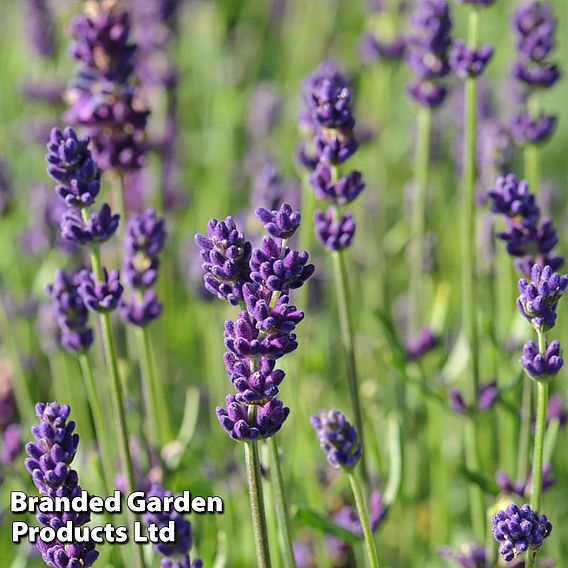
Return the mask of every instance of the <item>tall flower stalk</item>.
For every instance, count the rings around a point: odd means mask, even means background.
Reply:
[[[532,467],[531,509],[540,510],[543,487],[544,441],[547,418],[549,383],[552,377],[556,375],[563,365],[559,341],[547,342],[546,334],[556,325],[556,312],[558,301],[568,288],[568,275],[559,275],[548,265],[542,267],[536,263],[532,268],[530,282],[523,278],[519,282],[519,295],[517,302],[518,309],[535,330],[538,340],[538,346],[531,340],[525,344],[521,363],[530,378],[537,386],[536,419]],[[527,566],[532,567],[534,563],[535,552],[530,550],[527,553]]]
[[[311,422],[317,433],[321,448],[326,452],[329,464],[334,468],[343,470],[348,475],[360,521],[364,539],[367,558],[367,564],[369,568],[379,568],[379,564],[373,532],[369,518],[367,506],[367,500],[364,494],[363,489],[354,469],[362,457],[363,449],[357,430],[348,422],[344,414],[337,410],[333,409],[328,411],[320,411],[319,415],[312,417]]]
[[[236,320],[225,322],[225,367],[237,394],[226,396],[226,408],[217,407],[217,415],[222,426],[234,440],[245,442],[245,457],[258,566],[271,566],[259,463],[258,440],[269,438],[270,473],[279,525],[283,555],[286,566],[295,566],[287,507],[276,442],[273,438],[290,412],[277,398],[278,388],[285,376],[283,371],[275,368],[276,360],[296,349],[298,345],[293,331],[298,323],[302,321],[304,314],[288,302],[290,291],[301,287],[314,271],[314,266],[308,263],[309,253],[290,249],[288,242],[300,225],[300,214],[285,202],[279,210],[257,209],[256,213],[270,236],[264,237],[261,247],[253,249],[230,217],[221,222],[214,219],[209,222],[208,235],[196,235],[196,241],[200,248],[206,288],[220,298],[243,308]]]
[[[467,45],[461,42],[456,42],[451,53],[450,62],[452,68],[459,77],[465,80],[465,132],[462,212],[462,264],[461,276],[463,328],[469,351],[468,399],[472,402],[476,401],[480,386],[480,366],[477,321],[476,280],[475,230],[476,220],[475,198],[476,176],[477,100],[477,79],[483,72],[493,53],[492,47],[487,46],[479,47],[480,12],[476,2],[465,2],[471,4],[469,8]],[[471,482],[469,489],[472,524],[478,538],[482,539],[485,533],[485,511],[483,490],[477,485]],[[473,413],[465,426],[464,439],[466,467],[473,472],[479,470],[479,460],[476,433],[475,415]]]
[[[77,276],[77,293],[87,310],[99,313],[104,351],[111,381],[110,387],[116,431],[122,468],[125,472],[127,491],[132,493],[136,488],[133,467],[129,447],[122,387],[110,314],[118,307],[123,290],[117,271],[108,272],[102,265],[99,245],[112,237],[118,228],[119,216],[113,215],[108,205],[104,204],[99,212],[89,212],[100,190],[100,174],[88,147],[90,141],[88,137],[79,139],[73,129],[67,127],[63,132],[57,129],[52,130],[47,147],[48,174],[57,182],[56,192],[68,207],[61,219],[61,233],[63,238],[75,244],[88,246],[92,271],[84,270]],[[144,562],[141,548],[133,543],[132,548],[136,567],[143,568]],[[135,517],[130,514],[131,522]]]
[[[299,153],[301,161],[306,168],[313,171],[309,181],[317,199],[329,202],[330,206],[326,211],[316,210],[314,218],[316,235],[321,244],[332,254],[334,270],[336,297],[340,328],[341,342],[346,369],[347,386],[357,429],[362,437],[364,433],[362,407],[360,398],[349,292],[348,273],[345,260],[345,250],[351,246],[356,226],[351,212],[343,212],[342,208],[356,199],[365,187],[361,173],[355,170],[342,175],[339,168],[357,151],[358,145],[353,133],[355,122],[351,109],[351,92],[344,76],[330,62],[323,62],[315,72],[304,81],[302,92],[305,108],[301,120],[312,138],[302,145]],[[363,464],[363,475],[367,480],[367,470]]]

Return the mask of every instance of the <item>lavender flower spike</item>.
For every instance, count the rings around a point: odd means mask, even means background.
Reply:
[[[273,399],[264,405],[258,407],[254,423],[249,423],[248,410],[249,407],[245,404],[240,404],[234,395],[228,395],[226,398],[226,409],[222,407],[217,407],[216,413],[220,423],[227,433],[236,441],[248,441],[266,438],[274,436],[280,429],[289,414],[290,409],[284,406],[282,402],[277,399]]]
[[[223,300],[227,301],[232,305],[237,305],[242,299],[242,286],[249,280],[250,274],[249,262],[252,251],[252,246],[238,229],[232,217],[228,217],[223,221],[212,219],[208,225],[208,235],[197,234],[194,239],[201,250],[202,267],[204,272],[204,284],[206,289]]]
[[[557,303],[568,287],[568,275],[560,275],[552,270],[547,264],[544,268],[536,264],[532,268],[530,282],[522,278],[519,282],[520,295],[517,300],[517,306],[522,315],[537,329],[548,330],[555,326],[556,318],[556,311]]]
[[[120,282],[119,272],[115,270],[109,272],[104,268],[103,278],[103,282],[95,282],[93,274],[86,270],[81,271],[79,275],[79,285],[78,292],[85,305],[90,311],[105,312],[113,311],[118,305],[123,292],[123,288]]]
[[[350,247],[356,230],[356,226],[351,212],[347,212],[337,218],[334,209],[330,207],[324,212],[317,210],[314,215],[315,232],[318,239],[324,247],[331,251],[336,251]]]
[[[154,545],[154,549],[160,554],[165,557],[160,564],[161,568],[202,568],[203,564],[201,560],[197,560],[191,561],[189,554],[192,544],[193,539],[191,522],[185,519],[182,514],[172,510],[172,512],[152,513],[147,513],[144,517],[145,524],[154,524],[160,528],[168,525],[169,522],[174,522],[174,527],[175,541],[172,543],[159,543]],[[166,498],[173,497],[172,493],[165,491],[160,485],[153,485],[148,493],[148,497],[156,497],[163,501]]]
[[[361,457],[363,449],[357,431],[347,420],[344,414],[335,409],[327,411],[320,411],[319,415],[311,418],[311,424],[315,429],[322,449],[326,452],[328,461],[334,468],[353,469]]]
[[[82,490],[78,483],[78,473],[69,467],[75,457],[80,437],[74,433],[75,423],[67,421],[70,414],[70,407],[53,402],[48,404],[40,403],[36,404],[36,414],[40,419],[40,423],[32,427],[35,443],[30,443],[25,447],[29,457],[25,460],[25,465],[41,495],[52,497],[61,496],[72,498],[78,496]],[[56,541],[49,543],[38,541],[37,546],[45,563],[54,568],[86,568],[92,565],[98,557],[94,541],[88,540],[84,542],[76,542],[65,545]],[[39,512],[36,519],[44,526],[49,526],[57,530],[67,522],[71,522],[74,527],[80,527],[90,521],[90,513],[65,512],[43,513]]]
[[[158,300],[157,296],[154,290],[146,290],[140,298],[134,295],[127,301],[121,302],[119,307],[121,316],[125,322],[140,327],[144,327],[159,317],[162,312],[162,305]]]
[[[283,239],[289,239],[296,231],[300,225],[301,217],[299,212],[293,210],[291,205],[287,203],[283,203],[278,210],[269,210],[262,207],[258,207],[255,212],[257,217],[261,220],[266,231],[273,237]]]
[[[484,46],[478,49],[473,49],[461,41],[457,40],[453,45],[449,60],[450,66],[459,78],[464,80],[470,77],[477,77],[481,75],[485,69],[493,54],[493,47],[489,46]]]
[[[56,128],[52,129],[47,147],[48,151],[46,157],[48,165],[48,174],[59,183],[56,188],[57,195],[70,207],[87,207],[93,204],[100,190],[100,174],[92,158],[91,153],[88,147],[90,140],[87,136],[80,139],[72,128],[68,127],[62,132]]]
[[[545,515],[540,515],[531,509],[529,505],[525,504],[520,508],[514,504],[510,504],[505,511],[499,511],[492,519],[492,533],[494,538],[499,544],[499,552],[505,561],[509,562],[519,554],[531,550],[539,550],[542,546],[543,540],[549,536],[552,530],[552,526]]]
[[[62,216],[60,226],[62,239],[72,243],[84,245],[91,244],[99,244],[107,241],[114,235],[119,225],[120,215],[112,213],[110,206],[106,202],[98,213],[95,212],[91,213],[89,220],[85,223],[80,212],[76,209],[71,209],[64,212]]]
[[[536,344],[531,340],[526,343],[523,348],[523,353],[521,359],[521,363],[523,367],[530,376],[535,379],[545,378],[554,376],[559,372],[563,365],[563,360],[561,356],[561,349],[560,344],[556,339],[547,345],[545,354],[540,354]]]

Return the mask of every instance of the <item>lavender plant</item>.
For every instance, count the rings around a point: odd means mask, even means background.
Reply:
[[[78,474],[71,466],[76,454],[79,442],[79,435],[74,433],[75,423],[68,420],[70,413],[70,407],[66,405],[60,406],[57,402],[47,403],[38,403],[35,410],[40,422],[31,428],[36,442],[27,444],[26,451],[29,457],[25,461],[25,466],[40,494],[47,497],[64,496],[70,498],[80,495],[82,490],[79,484]],[[37,547],[46,565],[55,568],[89,567],[93,565],[99,556],[93,541],[89,540],[67,544],[56,541],[48,543],[38,540]],[[40,524],[54,528],[58,528],[70,521],[74,527],[81,527],[90,521],[90,513],[63,512],[59,513],[40,513],[36,517]]]
[[[351,310],[349,303],[349,286],[344,251],[351,246],[356,226],[351,212],[342,212],[342,207],[351,203],[366,188],[360,172],[353,171],[341,176],[340,166],[346,162],[359,147],[353,133],[355,121],[351,108],[351,92],[344,76],[329,62],[324,62],[303,82],[302,93],[305,109],[301,118],[308,126],[312,138],[312,151],[308,152],[306,142],[300,148],[300,157],[304,165],[313,171],[309,181],[316,197],[321,200],[327,200],[331,205],[326,211],[316,210],[314,217],[315,234],[321,243],[333,256],[337,306],[339,317],[342,347],[346,366],[348,390],[358,431],[363,436],[363,415],[358,382]]]
[[[287,508],[277,446],[273,436],[278,432],[290,412],[277,397],[278,387],[284,378],[284,372],[275,368],[277,360],[296,349],[298,345],[294,332],[296,325],[302,321],[304,314],[290,303],[289,294],[291,290],[300,288],[314,272],[314,266],[308,263],[308,252],[292,250],[287,243],[300,225],[300,214],[285,202],[277,211],[258,207],[256,213],[270,236],[264,237],[261,247],[253,249],[230,217],[220,222],[214,219],[209,222],[208,236],[197,234],[196,241],[201,250],[205,287],[232,305],[240,305],[242,309],[235,321],[229,320],[225,323],[224,343],[227,350],[224,357],[227,372],[237,393],[226,397],[226,407],[217,407],[217,416],[222,426],[234,440],[244,441],[251,506],[259,566],[270,566],[270,561],[258,453],[257,440],[268,438],[270,457],[270,472],[276,498],[276,512],[280,525],[281,543],[286,566],[295,566]]]
[[[320,445],[326,454],[327,460],[332,467],[345,471],[348,475],[362,528],[365,542],[368,564],[372,568],[378,568],[379,564],[373,533],[370,523],[365,496],[361,485],[353,470],[362,457],[363,447],[356,429],[347,420],[344,414],[335,409],[327,411],[320,411],[319,415],[312,417],[311,424],[315,428]]]

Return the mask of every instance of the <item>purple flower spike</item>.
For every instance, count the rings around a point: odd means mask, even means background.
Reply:
[[[548,330],[555,326],[556,318],[556,311],[557,303],[568,287],[568,275],[560,275],[552,270],[550,266],[542,267],[536,264],[532,268],[530,282],[522,278],[519,282],[520,295],[517,300],[517,306],[522,315],[536,328],[543,330]]]
[[[429,81],[417,81],[408,87],[407,92],[415,102],[421,106],[433,109],[438,108],[444,101],[446,97],[447,91],[445,87],[437,85]]]
[[[556,339],[547,346],[545,354],[540,354],[538,348],[533,341],[529,341],[524,345],[521,359],[521,363],[526,371],[532,378],[537,379],[555,376],[563,366],[563,360],[561,356],[561,349],[560,344]]]
[[[62,216],[60,226],[62,238],[66,241],[81,245],[94,244],[99,244],[107,241],[114,235],[119,225],[120,215],[116,214],[113,215],[109,205],[105,203],[102,207],[99,213],[92,213],[87,223],[85,223],[82,217],[81,212],[76,209],[71,209],[64,212]]]
[[[519,220],[524,224],[535,224],[541,212],[536,204],[535,195],[529,192],[528,183],[522,179],[519,183],[513,173],[503,177],[498,177],[495,183],[495,188],[489,191],[488,194],[492,201],[491,211],[515,220]]]
[[[253,370],[252,364],[250,360],[246,358],[240,358],[231,352],[227,352],[224,357],[225,365],[232,384],[237,392],[236,401],[240,403],[247,404],[263,405],[276,397],[278,393],[278,387],[283,380],[285,376],[283,371],[275,369],[275,360],[260,357],[257,370]]]
[[[439,339],[429,327],[424,327],[416,338],[405,341],[405,349],[406,355],[409,360],[418,360],[431,351],[439,344]]]
[[[54,302],[57,324],[61,332],[61,345],[72,354],[84,353],[89,349],[93,342],[94,337],[92,329],[88,327],[88,312],[78,292],[79,283],[78,274],[68,274],[63,271],[58,271],[54,283],[47,286],[47,293]]]
[[[363,449],[357,431],[347,420],[344,414],[335,409],[327,411],[320,411],[319,415],[311,418],[311,423],[315,430],[322,449],[326,452],[328,461],[333,467],[337,468],[352,469],[358,462],[361,457]]]
[[[202,267],[204,272],[204,284],[206,289],[223,300],[227,301],[232,305],[237,305],[242,299],[242,286],[249,280],[250,274],[249,263],[252,251],[252,245],[245,238],[242,232],[238,231],[234,221],[230,216],[223,221],[212,219],[209,223],[207,236],[197,234],[194,239],[201,250]]]
[[[537,66],[518,61],[513,65],[513,76],[519,81],[529,87],[546,88],[552,87],[560,78],[560,72],[558,66],[554,64]]]
[[[309,254],[305,251],[296,251],[287,247],[282,251],[281,240],[270,237],[263,237],[262,247],[253,250],[250,262],[250,276],[253,281],[263,286],[269,290],[282,292],[286,293],[290,289],[296,289],[302,286],[314,272],[315,268],[313,264],[308,264]]]
[[[128,254],[135,255],[141,252],[148,256],[157,256],[163,249],[167,235],[165,228],[165,219],[159,218],[153,209],[146,209],[143,213],[131,216],[128,220],[125,231],[124,240],[125,249]]]
[[[191,522],[186,519],[182,514],[174,510],[170,512],[146,513],[143,520],[147,524],[154,524],[161,528],[167,526],[170,522],[174,522],[174,530],[175,538],[174,542],[162,543],[155,544],[154,549],[161,555],[165,557],[162,561],[161,568],[165,566],[173,568],[183,567],[192,568],[198,568],[202,565],[200,560],[195,560],[191,562],[189,552],[192,546],[193,539]],[[163,502],[174,495],[166,490],[161,486],[154,484],[148,493],[148,497],[157,497]]]
[[[70,408],[66,405],[61,406],[55,402],[49,404],[37,403],[36,408],[36,414],[40,419],[40,424],[32,427],[35,443],[29,443],[26,447],[26,451],[29,457],[25,461],[25,466],[38,490],[43,495],[55,496],[58,488],[64,484],[70,472],[69,466],[74,459],[79,441],[79,435],[74,433],[75,422],[66,422],[70,414]]]
[[[269,210],[263,207],[258,207],[255,212],[257,217],[261,220],[266,231],[273,237],[281,239],[289,239],[296,231],[300,224],[301,216],[299,211],[294,211],[289,203],[283,203],[278,210]]]
[[[48,164],[48,174],[60,184],[56,186],[56,193],[68,206],[80,208],[87,207],[93,204],[100,190],[100,174],[93,160],[88,147],[90,139],[86,137],[79,139],[72,128],[68,127],[62,132],[54,127],[51,132],[47,148],[46,160]]]
[[[162,312],[162,305],[158,300],[157,296],[154,290],[149,290],[144,292],[143,296],[140,298],[134,295],[127,301],[122,301],[120,305],[120,312],[123,319],[126,323],[142,327],[147,325],[159,317]]]
[[[278,399],[274,399],[262,406],[258,407],[255,418],[254,423],[249,423],[248,406],[239,403],[234,395],[228,395],[226,398],[226,409],[222,407],[217,407],[216,413],[220,423],[227,433],[236,441],[244,441],[261,439],[273,436],[278,432],[289,414],[289,408],[283,406],[282,402]]]
[[[492,46],[484,46],[478,49],[472,49],[463,42],[458,40],[454,42],[449,58],[449,62],[452,69],[459,78],[464,80],[470,77],[477,77],[481,75],[492,56],[494,51]]]
[[[499,544],[499,552],[505,561],[509,562],[516,556],[530,550],[534,551],[542,548],[543,540],[549,536],[552,530],[552,526],[545,515],[540,515],[531,509],[529,505],[525,504],[520,508],[514,504],[510,504],[505,511],[499,511],[492,519],[492,533],[494,538]]]
[[[522,112],[513,116],[511,123],[511,132],[517,144],[521,145],[530,144],[538,144],[546,142],[552,135],[556,127],[557,121],[556,117],[542,114],[537,119],[532,119],[527,112]]]
[[[316,197],[323,200],[326,199],[341,206],[349,203],[358,197],[365,187],[360,172],[352,171],[348,175],[340,177],[335,183],[332,179],[332,172],[330,167],[324,164],[320,164],[310,178],[310,183],[315,192]]]
[[[556,22],[553,14],[551,5],[543,2],[529,1],[528,3],[520,7],[515,11],[512,22],[514,30],[517,35],[517,48],[522,58],[536,62],[541,62],[552,50],[554,46],[554,35],[556,28]]]
[[[115,269],[108,272],[105,268],[103,273],[104,279],[102,282],[95,282],[93,274],[87,270],[81,271],[79,275],[79,283],[78,292],[84,303],[87,308],[92,311],[103,312],[110,312],[117,308],[123,292],[123,288],[120,282],[119,272]]]
[[[355,233],[356,226],[351,212],[346,212],[337,220],[334,208],[328,208],[327,212],[316,211],[314,216],[315,230],[316,235],[323,246],[331,251],[336,251],[350,247]]]

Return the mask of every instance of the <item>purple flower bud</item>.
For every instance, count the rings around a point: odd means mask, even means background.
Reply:
[[[289,408],[283,406],[282,402],[277,399],[273,399],[262,406],[258,406],[254,421],[253,423],[249,422],[248,406],[239,403],[234,395],[228,395],[226,398],[226,409],[222,407],[217,407],[216,413],[220,423],[227,433],[236,441],[244,441],[261,439],[273,436],[278,432],[289,414]]]
[[[63,213],[60,226],[62,238],[66,241],[81,245],[102,243],[110,239],[115,233],[119,225],[120,215],[116,214],[113,215],[109,205],[105,203],[102,207],[99,213],[93,212],[90,216],[89,220],[85,223],[80,211],[76,209],[69,209]]]
[[[497,387],[497,381],[494,379],[488,383],[479,387],[477,395],[477,406],[478,410],[483,411],[488,411],[494,406],[497,401],[499,397],[499,391]]]
[[[72,128],[68,127],[62,132],[54,127],[51,132],[49,141],[47,145],[48,152],[46,158],[48,165],[48,174],[60,184],[56,186],[56,193],[68,206],[81,208],[92,205],[100,190],[100,175],[88,148],[90,139],[86,137],[79,139]]]
[[[436,85],[429,81],[422,81],[418,80],[408,87],[408,93],[415,102],[421,106],[433,109],[437,108],[444,102],[447,92],[445,87]]]
[[[255,212],[257,217],[261,220],[266,231],[273,237],[281,239],[289,239],[296,231],[300,224],[301,218],[299,211],[294,211],[289,203],[283,203],[278,210],[270,210],[258,206]]]
[[[326,199],[341,206],[349,203],[358,197],[365,187],[361,174],[357,171],[352,171],[348,175],[340,177],[336,182],[333,181],[331,168],[324,164],[320,164],[310,178],[310,183],[315,192],[317,198],[322,200]]]
[[[532,1],[516,9],[512,20],[513,28],[517,35],[517,48],[520,54],[523,58],[537,62],[541,62],[552,50],[554,46],[554,35],[556,28],[556,23],[552,11],[552,6],[547,3]]]
[[[545,142],[551,137],[556,127],[557,121],[556,117],[552,115],[549,116],[542,114],[537,118],[533,120],[527,112],[521,112],[513,116],[511,123],[511,132],[517,144],[521,145],[532,144],[537,144]]]
[[[311,423],[315,430],[322,449],[326,452],[328,461],[333,467],[337,468],[352,469],[358,462],[361,457],[363,449],[356,429],[347,420],[344,414],[335,409],[327,411],[320,411],[319,415],[311,418]]]
[[[337,219],[334,209],[330,207],[325,212],[318,210],[314,213],[315,234],[322,245],[330,251],[336,251],[350,247],[353,239],[356,227],[351,212],[346,212]]]
[[[542,267],[536,264],[532,267],[531,276],[531,281],[527,282],[524,278],[520,280],[518,285],[520,294],[517,300],[517,306],[522,315],[536,328],[543,330],[551,329],[555,325],[557,303],[568,287],[568,275],[560,275],[552,270],[550,266]]]
[[[252,281],[262,285],[268,289],[274,291],[286,292],[290,289],[300,288],[316,269],[313,264],[308,264],[309,254],[305,251],[296,251],[287,247],[282,251],[281,240],[270,237],[264,237],[261,248],[253,249],[250,264],[250,276]]]
[[[78,291],[79,285],[78,273],[67,274],[63,271],[58,271],[54,283],[47,286],[47,293],[54,300],[57,323],[61,331],[61,344],[68,351],[74,354],[86,352],[92,344],[94,337],[92,329],[88,327],[88,312]]]
[[[405,341],[405,349],[406,355],[409,360],[415,360],[419,359],[432,350],[439,344],[439,340],[429,327],[424,327],[416,338]]]
[[[560,344],[556,339],[548,345],[544,354],[539,353],[538,348],[532,340],[526,343],[523,348],[523,353],[521,359],[521,364],[529,375],[533,378],[538,379],[542,377],[551,377],[556,375],[563,366],[563,360],[561,356],[561,351]]]
[[[449,61],[452,69],[459,78],[464,80],[470,77],[477,77],[481,75],[492,56],[494,51],[492,46],[484,46],[478,49],[472,49],[463,42],[458,40],[454,42],[450,55]]]
[[[147,325],[159,317],[162,312],[162,305],[158,300],[157,296],[154,290],[148,290],[143,293],[142,297],[133,294],[128,301],[122,300],[119,307],[122,318],[126,323],[142,327]]]
[[[514,78],[529,87],[546,88],[552,87],[560,78],[560,72],[557,64],[543,64],[539,65],[529,64],[522,61],[517,61],[513,64],[512,73]]]
[[[169,566],[187,566],[190,568],[196,568],[200,564],[190,563],[189,552],[192,546],[193,539],[191,522],[184,518],[182,514],[174,510],[167,512],[146,513],[143,521],[147,524],[153,524],[161,528],[167,526],[170,522],[174,522],[174,542],[161,542],[154,545],[154,549],[164,557]],[[148,497],[157,497],[163,504],[166,499],[173,497],[172,493],[166,491],[159,485],[154,484],[148,493]],[[162,561],[162,568],[164,565],[164,561]]]
[[[506,510],[497,512],[492,521],[492,533],[494,538],[499,544],[499,552],[505,561],[509,562],[517,555],[530,550],[539,550],[542,546],[543,540],[549,536],[552,530],[552,526],[545,515],[540,515],[532,510],[529,505],[525,504],[520,508],[514,504],[510,504]]]
[[[230,216],[223,221],[211,220],[208,225],[208,236],[197,234],[194,239],[201,250],[202,267],[204,272],[205,288],[221,299],[227,301],[232,305],[237,305],[242,299],[242,286],[249,280],[250,274],[249,263],[252,251],[252,245],[245,238],[242,232],[238,231],[234,221]]]
[[[120,301],[123,292],[123,288],[120,282],[119,272],[115,270],[108,271],[104,268],[102,282],[95,282],[93,274],[87,270],[81,271],[79,275],[79,283],[78,292],[85,305],[90,311],[105,312],[109,312],[116,309]]]

